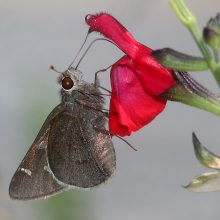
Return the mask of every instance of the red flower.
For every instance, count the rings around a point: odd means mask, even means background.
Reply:
[[[130,135],[132,131],[136,131],[154,119],[164,108],[167,101],[159,96],[175,84],[175,80],[173,77],[172,70],[164,67],[151,55],[152,49],[136,41],[130,33],[114,18],[111,15],[104,13],[99,14],[86,16],[86,22],[90,27],[90,31],[96,31],[101,33],[118,45],[118,46],[126,55],[119,60],[112,66],[110,75],[111,81],[112,91],[110,103],[109,124],[109,131],[113,134],[117,134],[121,136]]]

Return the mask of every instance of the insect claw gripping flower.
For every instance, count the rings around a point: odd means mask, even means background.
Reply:
[[[121,136],[129,135],[134,131],[136,131],[150,122],[165,108],[166,102],[167,100],[159,96],[176,84],[176,82],[173,76],[173,71],[163,66],[151,55],[152,49],[136,41],[126,28],[121,25],[115,18],[108,14],[103,13],[92,15],[87,15],[85,20],[90,27],[90,32],[94,31],[99,32],[112,41],[126,54],[114,64],[111,69],[110,75],[112,91],[110,103],[109,124],[109,130],[112,135],[117,134]]]

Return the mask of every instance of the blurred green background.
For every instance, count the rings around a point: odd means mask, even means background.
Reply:
[[[214,152],[220,154],[219,123],[219,118],[206,112],[176,103],[168,103],[166,110],[148,126],[127,139],[138,149],[137,153],[131,150],[127,145],[114,137],[114,142],[117,155],[117,171],[115,176],[105,185],[90,191],[71,190],[46,200],[27,202],[12,201],[8,195],[8,187],[12,176],[38,132],[48,114],[59,102],[59,86],[57,82],[57,74],[47,69],[52,63],[57,69],[63,71],[73,59],[83,40],[88,29],[84,21],[85,14],[103,11],[109,12],[125,25],[138,40],[152,48],[172,47],[177,50],[194,55],[200,55],[198,50],[190,35],[178,20],[168,5],[168,1],[160,0],[111,0],[107,1],[95,0],[65,0],[61,1],[55,0],[22,0],[18,1],[8,0],[0,0],[0,50],[1,84],[0,88],[1,114],[0,133],[1,137],[0,158],[0,220],[22,220],[26,219],[39,220],[75,220],[152,219],[173,219],[184,220],[188,219],[213,220],[219,220],[220,212],[220,193],[195,194],[188,192],[180,186],[185,184],[196,174],[204,171],[194,157],[191,140],[191,131],[195,131],[202,142]],[[98,70],[108,66],[122,56],[122,52],[112,45],[105,42],[98,42],[91,49],[79,67],[84,74],[84,79],[90,82],[94,81],[94,73]],[[220,10],[220,0],[189,0],[185,2],[195,14],[201,28],[205,25],[208,19]],[[199,81],[213,91],[218,93],[218,89],[209,71],[192,74]],[[101,76],[101,84],[109,89],[109,74],[104,72]],[[100,35],[93,35],[90,40],[95,38]]]

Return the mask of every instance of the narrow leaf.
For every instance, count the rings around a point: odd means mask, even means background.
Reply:
[[[203,173],[193,178],[193,180],[187,185],[183,187],[187,189],[188,190],[194,192],[209,192],[216,191],[220,190],[220,172],[216,172],[218,171],[215,172]]]
[[[219,157],[210,151],[205,147],[202,144],[196,136],[194,132],[193,131],[192,138],[192,139],[194,147],[195,154],[199,162],[206,167],[210,168],[219,169],[220,169],[220,157]]]

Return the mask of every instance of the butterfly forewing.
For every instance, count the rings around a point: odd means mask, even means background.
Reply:
[[[47,148],[47,144],[48,136],[50,128],[50,123],[57,114],[62,111],[62,106],[59,105],[53,110],[46,120],[43,126],[34,142],[19,166],[12,179],[9,188],[9,193],[11,198],[15,199],[26,200],[30,200],[48,197],[48,196],[53,195],[69,187],[57,181],[49,168],[48,164],[46,148]]]

